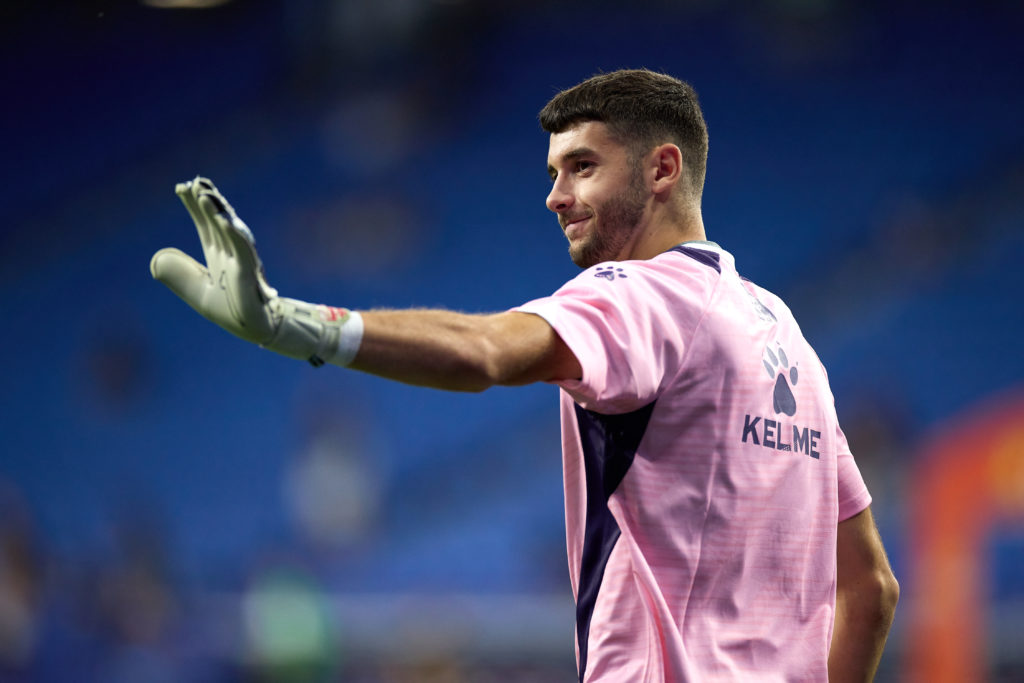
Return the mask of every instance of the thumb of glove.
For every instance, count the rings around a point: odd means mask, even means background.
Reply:
[[[153,278],[161,282],[187,303],[205,316],[206,312],[201,309],[201,305],[205,298],[205,294],[211,283],[208,269],[191,257],[176,248],[164,248],[155,253],[151,260],[150,269]]]

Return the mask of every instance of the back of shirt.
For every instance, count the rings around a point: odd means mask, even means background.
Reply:
[[[688,243],[650,260],[603,264],[585,271],[550,297],[531,302],[518,309],[544,316],[576,355],[583,369],[582,380],[562,382],[562,423],[569,567],[577,602],[577,644],[581,681],[826,680],[835,596],[836,523],[863,510],[871,502],[838,424],[826,373],[782,300],[739,277],[731,255],[708,243]]]

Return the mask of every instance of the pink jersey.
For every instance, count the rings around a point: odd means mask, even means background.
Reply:
[[[553,294],[517,308],[544,317],[573,351],[583,367],[582,380],[560,382],[568,558],[577,611],[577,657],[581,682],[719,681],[825,681],[835,599],[837,523],[865,509],[871,500],[840,428],[825,371],[783,301],[739,276],[731,255],[710,242],[685,243],[650,260],[603,263],[586,270]]]

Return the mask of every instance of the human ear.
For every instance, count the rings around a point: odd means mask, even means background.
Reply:
[[[655,148],[651,153],[650,162],[654,172],[653,177],[653,192],[659,193],[671,190],[679,181],[682,176],[686,174],[686,170],[683,164],[680,149],[675,144],[665,143]]]

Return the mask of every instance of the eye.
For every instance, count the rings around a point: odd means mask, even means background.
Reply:
[[[584,160],[581,160],[576,162],[574,170],[577,174],[584,174],[594,167],[593,162]]]

